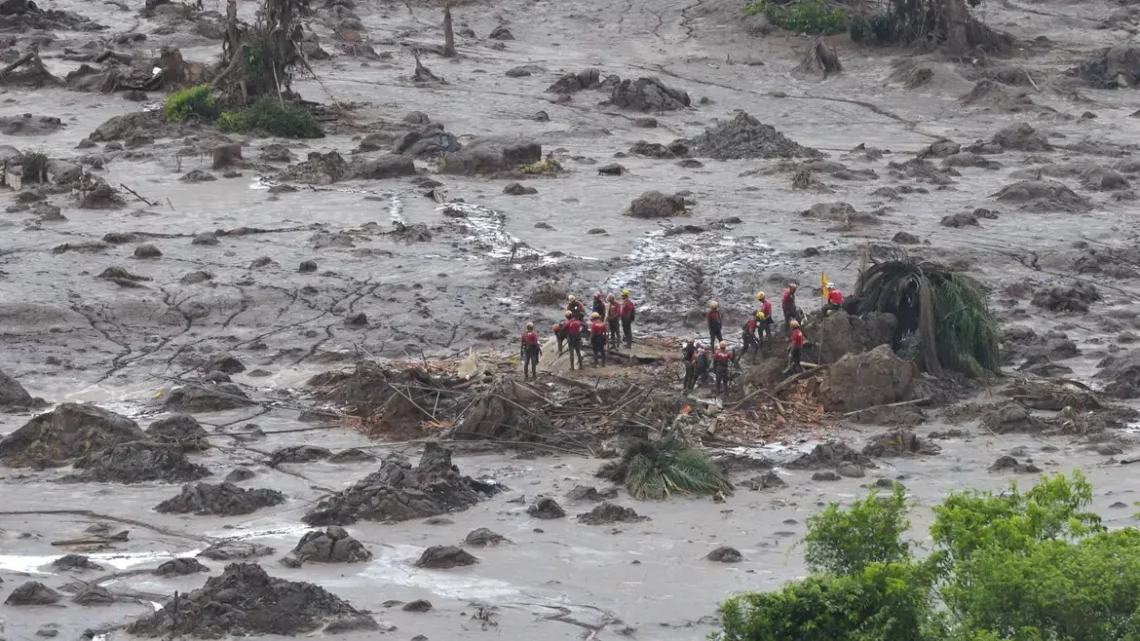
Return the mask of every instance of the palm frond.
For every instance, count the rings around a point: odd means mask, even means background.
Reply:
[[[732,487],[721,468],[708,454],[688,446],[681,438],[667,437],[655,443],[644,442],[635,445],[627,450],[628,459],[624,483],[631,496],[638,500],[666,500],[674,493],[694,496],[709,495],[720,492],[731,493]]]

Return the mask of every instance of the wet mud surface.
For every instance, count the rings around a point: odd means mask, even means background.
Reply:
[[[320,2],[311,28],[329,57],[309,54],[322,83],[302,74],[293,86],[309,100],[352,106],[324,138],[300,143],[161,123],[161,92],[76,90],[103,48],[131,55],[141,70],[162,46],[178,46],[186,60],[211,63],[220,53],[215,15],[72,1],[51,2],[51,11],[0,21],[20,51],[41,29],[54,35],[39,51],[47,71],[69,85],[4,83],[0,115],[3,159],[33,149],[49,156],[55,182],[89,172],[110,191],[28,186],[0,191],[0,433],[10,437],[0,449],[1,636],[27,640],[43,629],[74,639],[88,629],[105,641],[197,629],[163,606],[177,590],[186,616],[208,598],[227,602],[246,632],[279,634],[232,595],[250,586],[314,603],[289,628],[340,639],[372,639],[380,629],[402,638],[695,639],[713,629],[718,599],[738,590],[773,588],[804,573],[801,556],[788,551],[818,508],[899,479],[921,508],[964,486],[998,489],[1019,476],[1082,468],[1098,490],[1095,506],[1109,524],[1129,524],[1138,483],[1123,462],[1135,451],[1140,372],[1134,182],[1140,174],[1134,89],[1110,87],[1140,77],[1120,45],[1129,35],[1114,3],[1014,2],[986,6],[986,21],[1020,39],[1012,57],[963,62],[836,42],[846,72],[826,79],[795,71],[807,40],[751,36],[737,4],[718,0],[513,2],[455,6],[458,59],[420,54],[440,81],[416,82],[411,49],[441,44],[441,10],[431,5],[358,2],[352,12],[364,41],[341,42],[342,10]],[[734,493],[724,500],[638,502],[594,477],[601,459],[455,451],[447,463],[418,443],[379,444],[319,413],[298,392],[313,375],[351,367],[356,357],[425,360],[489,348],[511,353],[527,319],[544,329],[557,319],[566,294],[630,288],[638,305],[638,335],[703,333],[701,310],[713,298],[738,327],[761,289],[773,296],[793,279],[812,301],[822,271],[849,291],[867,242],[892,245],[960,269],[986,283],[1005,329],[1004,368],[1012,375],[1070,380],[1003,390],[1004,380],[947,409],[877,408],[800,435],[799,442],[736,450],[734,460],[765,459],[733,468]],[[521,176],[515,166],[552,154],[564,172]],[[228,157],[215,169],[216,147],[239,142],[242,158]],[[920,508],[913,516],[921,540],[930,516]],[[443,170],[432,158],[459,148]],[[814,448],[826,436],[848,446]]]

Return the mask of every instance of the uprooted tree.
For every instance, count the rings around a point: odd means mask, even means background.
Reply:
[[[853,40],[869,44],[924,43],[944,44],[950,55],[963,55],[976,50],[999,53],[1010,49],[1014,40],[1008,35],[991,29],[971,14],[969,8],[979,6],[983,0],[887,0],[870,13],[850,19],[849,32]]]
[[[213,87],[221,89],[232,99],[240,96],[241,102],[247,104],[265,96],[285,96],[289,91],[293,70],[297,67],[306,64],[300,50],[300,41],[303,35],[300,20],[310,14],[310,0],[265,0],[252,26],[241,26],[237,20],[236,0],[227,0],[227,33],[223,45],[223,61],[226,69],[214,80]]]

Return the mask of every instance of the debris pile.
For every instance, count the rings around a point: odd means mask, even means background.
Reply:
[[[686,202],[684,197],[679,195],[668,196],[658,191],[648,191],[632,201],[630,209],[630,215],[636,218],[666,218],[684,214],[686,209]]]
[[[739,159],[814,158],[822,157],[822,153],[817,150],[800,145],[785,136],[770,125],[765,125],[746,113],[740,112],[733,120],[719,123],[713,127],[708,128],[704,133],[686,142],[691,155],[722,160]]]
[[[155,508],[158,513],[165,513],[232,516],[251,513],[263,507],[278,505],[285,501],[285,496],[279,491],[268,489],[246,489],[237,487],[231,483],[226,482],[219,484],[198,483],[193,485],[184,485],[180,494],[164,501]]]
[[[867,456],[881,458],[914,455],[938,455],[941,450],[940,446],[924,438],[917,436],[914,432],[907,430],[895,430],[874,436],[863,449],[862,453]]]
[[[331,526],[323,531],[310,531],[304,535],[292,552],[295,559],[300,562],[309,561],[331,563],[348,563],[365,562],[372,559],[372,554],[357,540],[350,535],[343,528],[336,526]]]
[[[14,589],[5,601],[5,605],[17,606],[40,605],[51,605],[59,602],[62,598],[59,593],[39,582],[29,581]]]
[[[183,635],[201,638],[221,638],[229,636],[272,635],[292,636],[314,632],[326,624],[342,627],[350,621],[364,629],[377,629],[375,621],[324,589],[311,583],[289,581],[269,576],[262,567],[252,563],[235,563],[226,567],[222,575],[210,578],[203,587],[184,595],[178,595],[164,604],[163,608],[130,624],[127,629],[130,634],[151,638]]]
[[[179,412],[210,412],[230,410],[249,406],[255,404],[240,387],[232,383],[222,382],[223,383],[191,384],[173,390],[166,396],[165,405],[168,410]]]
[[[497,492],[498,486],[488,483],[483,483],[461,475],[452,463],[450,451],[433,442],[428,442],[419,463],[415,468],[400,455],[392,455],[385,459],[378,471],[366,477],[348,489],[323,500],[302,519],[305,523],[316,526],[352,524],[358,520],[385,521],[396,522],[416,518],[424,518],[467,508]]]
[[[607,502],[603,502],[587,513],[579,514],[577,518],[578,522],[588,525],[601,525],[617,523],[631,523],[649,520],[649,518],[640,515],[632,509]]]
[[[43,406],[43,401],[32,397],[23,387],[20,383],[0,370],[0,410],[21,410]]]
[[[416,562],[416,567],[431,569],[448,569],[456,567],[473,565],[478,563],[478,559],[460,547],[438,545],[427,548]]]
[[[188,460],[180,447],[144,441],[134,441],[115,445],[85,455],[74,462],[74,467],[83,471],[78,474],[65,477],[64,481],[77,482],[88,481],[122,483],[126,484],[153,481],[177,482],[181,483],[198,480],[211,474],[207,469]]]
[[[566,512],[553,498],[540,496],[526,510],[527,514],[535,518],[546,520],[562,518],[566,516]]]
[[[1108,356],[1098,363],[1098,371],[1094,377],[1107,381],[1104,387],[1104,394],[1111,397],[1123,399],[1131,399],[1140,397],[1140,350],[1136,349]]]
[[[198,421],[191,416],[184,414],[177,414],[154,422],[147,428],[146,433],[154,442],[175,445],[186,451],[201,451],[209,448],[208,434]]]
[[[473,547],[480,547],[497,546],[509,542],[506,538],[498,534],[487,528],[479,528],[472,531],[465,537],[464,544]]]
[[[654,77],[643,77],[636,80],[624,79],[612,87],[609,104],[620,109],[647,112],[669,111],[683,109],[691,105],[691,99],[686,92],[668,87],[658,79]]]
[[[909,400],[913,397],[914,381],[918,374],[918,367],[912,362],[903,360],[893,353],[889,345],[881,345],[870,351],[860,354],[848,354],[828,369],[820,389],[820,398],[826,410],[833,411],[852,411],[874,406]]]
[[[121,443],[146,440],[146,435],[134,421],[92,404],[64,403],[51,411],[35,417],[0,441],[0,461],[9,466],[49,467],[66,465],[74,459],[95,450],[102,450]]]

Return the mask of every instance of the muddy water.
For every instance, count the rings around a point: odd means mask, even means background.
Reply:
[[[1005,286],[1024,281],[1030,288],[1076,275],[1050,265],[1080,241],[1117,246],[1135,243],[1133,204],[1058,178],[1094,202],[1087,215],[1025,210],[992,199],[1016,171],[1051,161],[1114,165],[1140,132],[1133,93],[1074,88],[1063,73],[1092,50],[1126,38],[1124,31],[1095,28],[1116,6],[1101,3],[1013,2],[985,6],[985,20],[1024,41],[1008,63],[1032,74],[1034,107],[1018,113],[960,102],[985,61],[960,66],[935,55],[914,58],[934,72],[931,82],[912,90],[891,77],[902,51],[861,49],[837,42],[846,72],[826,80],[794,71],[806,41],[746,35],[735,3],[722,0],[464,4],[454,15],[480,38],[459,38],[459,60],[423,59],[447,85],[414,87],[409,45],[441,42],[439,11],[415,5],[359,2],[355,8],[383,61],[343,54],[319,21],[311,27],[335,58],[315,65],[324,85],[303,76],[294,85],[307,99],[355,104],[356,129],[290,147],[296,157],[335,149],[347,157],[372,124],[421,110],[466,142],[476,136],[517,136],[538,141],[571,171],[560,177],[529,180],[537,196],[507,196],[502,181],[434,175],[467,218],[450,217],[420,186],[404,180],[347,183],[272,196],[268,189],[284,165],[256,161],[267,140],[246,139],[243,175],[194,185],[177,180],[192,169],[210,170],[210,158],[182,139],[160,139],[131,153],[75,147],[106,119],[157,105],[53,89],[6,91],[0,117],[31,113],[61,117],[66,127],[41,139],[9,138],[3,144],[40,148],[56,158],[102,153],[107,183],[127,185],[147,199],[113,211],[80,211],[67,195],[52,197],[68,220],[42,223],[28,212],[0,214],[0,364],[34,393],[52,402],[90,400],[147,422],[161,413],[159,394],[205,358],[232,351],[252,370],[234,377],[256,400],[288,398],[309,376],[364,353],[395,358],[456,354],[471,346],[510,349],[519,324],[558,316],[526,301],[544,281],[580,295],[602,288],[632,287],[645,331],[679,334],[691,312],[716,297],[731,316],[748,308],[755,290],[778,291],[789,279],[814,285],[821,271],[850,289],[861,246],[906,231],[927,242],[911,252],[961,266],[995,288],[994,305],[1009,321],[1043,332],[1060,328],[1078,343],[1083,355],[1064,362],[1086,381],[1121,329],[1135,325],[1137,292],[1131,282],[1099,278],[1106,297],[1089,315],[1056,317],[1003,294]],[[129,621],[175,590],[191,591],[203,578],[119,574],[199,551],[216,538],[238,536],[277,548],[267,563],[274,575],[318,582],[412,638],[615,638],[696,639],[708,632],[718,599],[737,590],[772,588],[805,572],[795,544],[808,517],[827,501],[853,499],[875,478],[901,478],[916,502],[915,532],[923,540],[933,506],[946,492],[964,487],[1001,488],[1010,477],[985,471],[997,456],[1020,446],[1045,471],[1083,469],[1098,488],[1096,507],[1112,525],[1129,524],[1136,487],[1131,474],[1073,439],[994,436],[972,422],[969,439],[944,442],[941,456],[884,462],[866,478],[819,484],[809,472],[779,471],[790,487],[762,493],[741,491],[724,503],[679,500],[650,505],[619,499],[653,520],[617,528],[585,526],[572,516],[591,507],[564,503],[572,518],[551,522],[528,518],[524,505],[541,492],[559,496],[590,479],[599,462],[570,458],[519,460],[504,455],[458,456],[463,472],[500,479],[512,491],[450,518],[453,524],[359,524],[349,529],[376,555],[370,564],[286,569],[273,562],[301,538],[300,516],[322,496],[367,475],[375,465],[315,463],[269,469],[264,454],[289,443],[382,449],[345,430],[272,434],[298,425],[295,412],[277,409],[199,416],[209,428],[256,422],[270,435],[249,446],[219,434],[203,462],[220,477],[239,464],[259,472],[251,487],[276,487],[290,498],[285,505],[230,519],[157,515],[152,508],[178,487],[54,484],[65,472],[4,471],[4,511],[87,510],[160,528],[109,522],[130,532],[130,542],[92,555],[106,570],[104,584],[136,600],[105,608],[0,608],[6,638],[27,639],[46,622],[59,623],[61,638]],[[819,174],[832,193],[803,193],[769,160],[703,161],[700,169],[625,154],[636,140],[663,143],[694,135],[740,109],[854,170],[873,169],[877,180],[843,180]],[[1000,153],[998,169],[963,168],[946,189],[891,175],[888,162],[903,162],[941,136],[967,145],[1015,122],[1029,122],[1059,146],[1094,140],[1119,155]],[[694,109],[657,115],[657,129],[636,128],[633,115],[598,105],[606,94],[586,91],[559,105],[543,90],[561,74],[591,67],[627,78],[650,74],[691,93]],[[101,516],[0,515],[0,575],[8,588],[32,577],[57,588],[73,580],[46,565],[64,551],[49,542],[76,536]],[[172,31],[108,4],[56,2],[119,31],[147,33],[138,54],[173,43],[190,59],[208,61],[220,48],[179,23]],[[445,572],[418,570],[411,563],[428,545],[457,542],[478,526],[510,537],[512,545],[478,552],[480,565]],[[691,216],[663,223],[624,216],[631,199],[650,189],[689,192]],[[814,203],[836,201],[880,214],[880,224],[846,229],[799,214]],[[78,65],[58,57],[65,47],[80,49],[93,35],[61,32],[41,55],[60,76]],[[940,227],[942,217],[980,207],[1000,212],[977,228]],[[129,231],[142,238],[93,253],[51,250]],[[396,223],[429,225],[433,240],[408,244],[389,233]],[[131,290],[94,277],[110,266],[150,278]],[[190,244],[195,234],[243,227],[261,230],[207,246]],[[744,563],[720,566],[702,558],[720,544],[743,552]],[[732,217],[740,221],[697,234],[665,235],[674,223],[702,225]],[[483,38],[502,20],[515,36],[501,51]],[[433,612],[410,615],[386,602],[432,600]],[[152,261],[130,258],[139,242],[155,243],[164,255]],[[873,193],[882,186],[927,188],[891,201]],[[498,631],[470,618],[480,604],[494,607]],[[879,429],[862,426],[832,434],[860,444]],[[596,168],[614,161],[630,170],[621,177],[597,176]],[[528,63],[545,71],[510,79],[504,71]],[[860,143],[889,152],[874,160],[850,150]],[[368,327],[346,327],[345,317],[364,311]],[[209,281],[187,285],[184,275],[209,271]],[[318,262],[315,274],[296,271],[304,259]],[[28,417],[5,417],[5,434]],[[252,18],[254,3],[239,3],[243,17]]]

